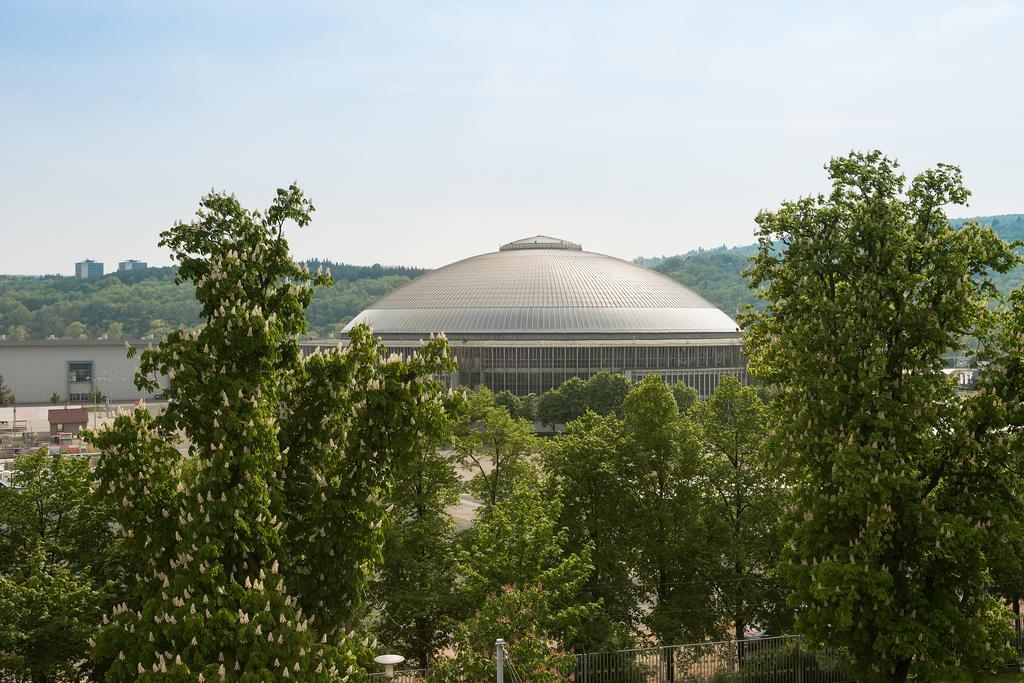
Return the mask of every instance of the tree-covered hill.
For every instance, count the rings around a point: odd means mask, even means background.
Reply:
[[[95,338],[106,335],[112,338],[136,338],[150,335],[159,336],[179,326],[194,326],[199,323],[198,308],[190,285],[175,286],[172,268],[152,268],[142,271],[114,273],[90,281],[64,276],[0,276],[0,334],[10,339]],[[305,264],[314,272],[319,266],[330,270],[336,283],[332,288],[318,290],[307,315],[311,335],[328,337],[341,329],[350,319],[376,299],[426,271],[422,269],[400,266],[360,266],[313,259]],[[722,310],[733,316],[747,304],[759,306],[760,302],[749,290],[741,274],[755,245],[694,250],[685,254],[658,258],[638,258],[637,262],[651,267],[698,292]],[[1024,240],[1024,214],[978,217],[982,224],[991,225],[1004,240]],[[1024,283],[1024,266],[993,279],[1004,293]],[[954,227],[969,219],[953,219]]]
[[[179,326],[196,326],[199,322],[199,310],[191,285],[175,286],[173,269],[166,267],[132,272],[115,272],[96,279],[82,280],[64,276],[0,276],[0,332],[10,339],[97,338],[104,335],[114,338],[136,338],[150,335],[159,336]],[[307,314],[311,335],[326,336],[334,333],[371,302],[425,271],[419,268],[380,266],[358,266],[317,260],[306,263],[313,272],[319,267],[331,270],[335,280],[335,287],[318,290]]]
[[[638,258],[637,262],[651,267],[696,291],[727,313],[733,316],[747,304],[759,307],[762,302],[747,288],[746,281],[741,274],[747,263],[747,258],[757,250],[754,244],[738,247],[721,247],[710,249],[700,249],[674,256],[657,258]],[[1011,214],[996,216],[984,216],[975,218],[984,225],[990,225],[999,236],[1008,241],[1019,240],[1024,241],[1024,214]],[[1024,265],[1002,275],[996,274],[992,279],[1003,293],[1021,286],[1024,281]],[[956,227],[961,226],[968,218],[960,218],[950,221]]]
[[[652,268],[691,288],[731,316],[748,304],[757,306],[758,300],[747,287],[746,280],[740,275],[747,264],[748,257],[755,252],[754,244],[740,247],[722,247],[695,250],[684,254],[658,259],[640,259],[641,262],[649,263]]]

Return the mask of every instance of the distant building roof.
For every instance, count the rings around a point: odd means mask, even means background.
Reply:
[[[499,251],[506,251],[522,249],[566,249],[576,251],[582,251],[582,245],[561,239],[542,235],[538,235],[533,237],[525,238],[504,244],[500,247]]]
[[[50,425],[59,424],[69,424],[88,423],[88,411],[84,408],[71,408],[67,409],[51,409],[48,413],[48,420]]]
[[[675,338],[698,336],[737,337],[737,325],[730,317],[696,293],[662,274],[610,256],[584,251],[578,243],[540,235],[504,244],[497,252],[477,255],[431,271],[382,297],[353,319],[344,329],[366,322],[381,337],[421,338],[442,330],[452,338],[501,338],[592,339],[612,336],[629,339],[642,335]]]

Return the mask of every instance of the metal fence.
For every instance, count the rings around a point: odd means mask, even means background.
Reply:
[[[710,642],[578,655],[574,680],[578,683],[665,683],[688,682],[739,683],[843,683],[849,680],[845,659],[837,652],[810,650],[803,646],[800,636],[781,636],[741,640]]]
[[[848,677],[845,658],[837,651],[807,650],[799,636],[773,637],[664,646],[577,655],[575,672],[569,678],[576,683],[846,683],[852,679]],[[428,679],[429,669],[396,671],[393,680],[397,683],[416,683]],[[385,681],[383,673],[374,673],[369,676],[371,681]]]

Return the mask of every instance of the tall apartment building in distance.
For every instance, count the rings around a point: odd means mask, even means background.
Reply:
[[[123,272],[148,269],[148,264],[145,262],[133,259],[128,259],[130,260],[123,261],[118,264],[118,271]]]
[[[103,263],[97,262],[90,259],[86,259],[75,264],[75,277],[79,279],[86,279],[102,277],[104,273],[104,267]]]

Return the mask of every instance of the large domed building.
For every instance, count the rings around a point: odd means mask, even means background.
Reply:
[[[392,352],[409,353],[432,333],[445,332],[459,363],[452,384],[473,387],[484,385],[495,391],[509,390],[519,395],[544,392],[575,376],[585,378],[602,371],[619,372],[632,381],[654,372],[670,383],[685,382],[705,397],[713,392],[723,374],[737,375],[744,383],[747,377],[737,325],[731,318],[697,294],[664,275],[623,260],[582,250],[581,245],[543,235],[504,244],[498,251],[471,257],[429,272],[379,299],[350,322],[345,331],[358,324],[367,324]]]

